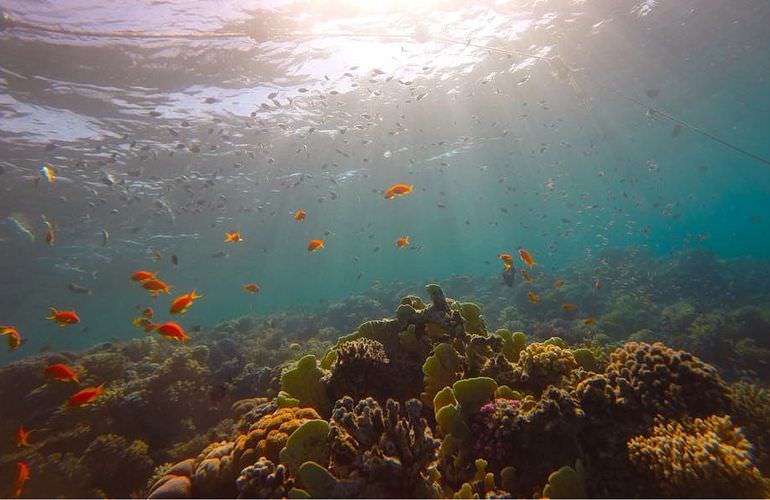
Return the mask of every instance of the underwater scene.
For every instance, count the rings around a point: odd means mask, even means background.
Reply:
[[[0,498],[769,498],[770,484],[770,2],[754,0],[0,0],[0,442]]]

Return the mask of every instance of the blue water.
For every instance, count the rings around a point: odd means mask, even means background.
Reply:
[[[461,275],[492,277],[501,273],[497,255],[527,248],[546,271],[567,269],[610,248],[643,247],[662,259],[689,247],[705,248],[723,258],[770,258],[770,166],[760,159],[770,157],[770,50],[767,27],[770,11],[767,2],[700,0],[673,2],[432,2],[406,7],[406,3],[254,1],[202,2],[6,1],[0,7],[10,18],[0,36],[0,324],[15,325],[28,342],[0,359],[3,364],[47,349],[81,349],[105,340],[144,336],[130,324],[138,305],[152,305],[163,318],[170,297],[153,300],[128,277],[137,269],[155,270],[172,285],[172,296],[195,290],[204,295],[180,321],[187,327],[213,324],[248,314],[285,310],[311,311],[328,302],[368,290],[374,281],[420,283]],[[49,307],[78,310],[83,323],[63,330],[44,319]],[[411,196],[385,201],[382,192],[395,183],[415,185]],[[50,185],[37,172],[43,161],[56,169],[60,178]],[[47,248],[42,214],[55,225],[56,244]],[[227,229],[239,229],[245,241],[235,246],[222,242]],[[324,238],[327,248],[309,254],[307,240]],[[239,287],[255,281],[262,289],[258,296],[245,295]],[[91,289],[90,295],[73,295],[66,286],[73,282]],[[26,222],[36,241],[20,232],[10,218]],[[307,210],[307,221],[296,224],[290,213]],[[397,250],[395,240],[408,234],[412,243]],[[698,132],[702,130],[744,151],[737,151]],[[558,76],[557,56],[570,70]],[[110,232],[109,242],[102,247],[102,229]],[[149,258],[157,248],[161,261]]]

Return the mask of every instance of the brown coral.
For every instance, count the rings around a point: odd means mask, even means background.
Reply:
[[[332,463],[332,471],[339,479],[351,479],[362,497],[425,497],[431,490],[428,468],[435,462],[439,441],[433,438],[432,432],[425,419],[421,417],[422,404],[416,399],[408,400],[403,406],[392,399],[388,400],[384,409],[373,398],[367,398],[356,403],[349,397],[345,397],[336,402],[332,415],[330,436]]]
[[[550,386],[537,401],[530,397],[522,401],[499,399],[484,405],[470,419],[471,446],[475,455],[489,461],[489,470],[498,473],[507,466],[513,466],[515,472],[511,474],[512,485],[515,489],[511,491],[515,496],[531,497],[544,482],[550,473],[565,463],[574,463],[579,456],[578,436],[584,415],[574,398],[566,391]]]
[[[762,387],[746,382],[738,382],[730,385],[731,414],[736,424],[741,426],[746,436],[755,446],[755,457],[758,468],[765,474],[770,473],[770,391]]]
[[[715,368],[703,362],[688,352],[671,349],[658,342],[652,344],[629,342],[611,353],[606,375],[616,403],[630,410],[641,411],[649,415],[661,414],[665,416],[674,417],[685,415],[704,416],[720,412],[727,407],[727,388]]]
[[[659,422],[647,436],[636,436],[627,442],[630,461],[650,475],[650,493],[655,496],[680,497],[762,497],[766,494],[764,481],[759,471],[753,464],[751,451],[752,447],[739,428],[734,427],[729,416],[711,416],[703,419],[697,418],[680,422]]]
[[[551,343],[531,343],[520,354],[519,361],[514,365],[512,383],[514,388],[526,391],[538,395],[550,385],[560,386],[563,379],[579,366],[570,350]]]
[[[337,358],[331,368],[331,372],[325,380],[334,400],[347,394],[356,399],[371,396],[380,399],[387,392],[389,379],[388,374],[389,360],[381,343],[368,338],[360,338],[343,343],[337,349]]]
[[[294,483],[293,479],[289,477],[286,467],[283,463],[276,466],[273,462],[263,457],[253,465],[245,467],[241,472],[236,482],[239,493],[238,498],[285,498],[293,487]]]

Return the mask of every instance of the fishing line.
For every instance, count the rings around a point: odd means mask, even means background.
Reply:
[[[619,93],[622,97],[642,107],[645,107],[655,115],[659,115],[673,122],[683,126],[703,136],[746,156],[770,166],[770,160],[749,151],[728,141],[716,136],[709,132],[689,123],[684,121],[656,108],[648,106],[631,96],[624,95]]]
[[[527,57],[547,61],[557,75],[563,79],[574,73],[574,69],[569,68],[559,56],[544,56],[517,50],[483,45],[473,42],[470,38],[466,41],[443,36],[432,36],[419,27],[412,34],[352,33],[273,32],[254,34],[240,32],[168,33],[164,34],[132,31],[117,31],[111,32],[63,29],[58,27],[39,25],[16,20],[0,11],[0,32],[12,29],[19,29],[35,33],[43,33],[79,37],[105,38],[146,39],[217,39],[248,38],[257,41],[265,35],[269,37],[304,38],[373,38],[421,42],[431,40],[451,44],[468,46],[502,54]],[[770,159],[749,151],[702,128],[676,117],[669,113],[648,105],[631,96],[597,82],[592,78],[593,85],[603,88],[652,113],[690,130],[747,157],[770,166]]]
[[[700,127],[676,117],[669,113],[656,108],[642,102],[630,95],[625,94],[615,88],[609,87],[598,82],[589,75],[588,76],[596,87],[602,88],[650,112],[652,116],[660,116],[672,122],[688,129],[730,149],[754,160],[770,166],[770,160],[719,137],[708,131]]]

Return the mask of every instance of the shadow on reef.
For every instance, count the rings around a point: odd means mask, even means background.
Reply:
[[[187,344],[172,344],[151,336],[125,343],[104,344],[82,353],[45,354],[0,368],[0,396],[6,403],[0,421],[0,434],[12,437],[20,424],[33,431],[29,447],[17,447],[11,439],[0,442],[0,475],[11,485],[16,461],[23,458],[32,470],[24,497],[151,497],[155,498],[388,497],[755,497],[768,495],[766,475],[770,475],[770,368],[770,298],[764,288],[770,272],[752,261],[719,261],[699,249],[662,261],[636,250],[610,251],[560,274],[536,271],[510,288],[495,280],[456,276],[444,282],[460,300],[448,299],[438,285],[427,286],[427,300],[404,292],[416,288],[406,283],[376,284],[366,293],[326,307],[314,314],[286,313],[240,318],[194,334]],[[66,409],[63,404],[77,389],[76,384],[44,379],[43,369],[52,362],[75,366],[84,387],[105,383],[105,394],[89,407]],[[527,300],[529,291],[540,295],[537,305]]]

